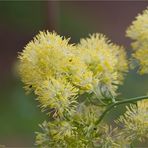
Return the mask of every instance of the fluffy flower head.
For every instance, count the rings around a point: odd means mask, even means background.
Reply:
[[[135,41],[132,44],[133,49],[135,50],[133,54],[133,56],[138,62],[140,66],[140,70],[139,71],[141,74],[148,73],[148,44],[147,46],[148,40],[148,9],[147,9],[145,10],[144,10],[142,14],[140,14],[137,16],[135,21],[133,21],[132,25],[128,28],[127,32],[127,36],[131,38],[131,39]]]
[[[127,64],[126,55],[124,50],[123,47],[121,47],[111,43],[111,41],[107,39],[104,35],[100,34],[92,34],[94,35],[90,35],[89,37],[85,39],[81,39],[80,42],[77,47],[77,55],[85,62],[88,67],[88,68],[93,74],[93,86],[95,90],[100,84],[106,85],[110,92],[111,92],[114,94],[115,94],[116,86],[113,84],[120,84],[123,77],[123,73],[127,71]]]
[[[133,140],[138,139],[141,141],[142,141],[147,138],[148,138],[148,100],[142,100],[137,103],[137,105],[129,105],[131,106],[127,107],[127,110],[124,115],[120,117],[119,121],[124,124],[123,132],[129,140]]]

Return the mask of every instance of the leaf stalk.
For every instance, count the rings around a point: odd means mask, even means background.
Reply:
[[[140,96],[128,99],[114,102],[110,104],[107,108],[102,114],[98,120],[96,121],[96,125],[98,125],[109,111],[113,108],[119,105],[128,103],[132,103],[140,100],[147,99],[148,99],[148,95],[144,96]]]

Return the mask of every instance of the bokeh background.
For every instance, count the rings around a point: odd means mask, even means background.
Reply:
[[[81,37],[86,37],[88,34],[98,32],[105,34],[114,42],[125,46],[128,53],[131,53],[130,40],[125,37],[125,31],[135,16],[148,6],[148,2],[144,1],[103,1],[86,1],[88,2],[70,1],[44,1],[20,2],[15,2],[0,2],[0,144],[9,147],[34,147],[34,138],[35,136],[34,131],[40,131],[38,124],[42,122],[46,118],[44,114],[40,112],[39,108],[37,106],[38,104],[32,95],[26,95],[23,89],[23,85],[20,80],[16,71],[16,64],[18,52],[21,52],[24,46],[40,31],[47,30],[51,31],[55,30],[59,34],[68,38],[71,37],[71,43],[77,43]],[[125,79],[124,85],[120,87],[121,97],[124,98],[134,97],[140,95],[144,95],[148,87],[148,75],[139,76],[134,70],[129,72],[128,76]],[[122,108],[117,108],[112,114],[114,117],[117,113],[117,109],[120,113]]]

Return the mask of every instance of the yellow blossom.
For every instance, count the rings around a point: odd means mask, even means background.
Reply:
[[[123,79],[123,73],[127,71],[127,64],[126,55],[124,50],[123,47],[118,46],[111,43],[111,41],[107,39],[104,35],[100,34],[92,34],[94,35],[90,35],[88,38],[80,40],[80,44],[77,45],[76,53],[81,59],[81,60],[85,62],[88,67],[88,68],[93,74],[93,87],[96,88],[100,84],[106,85],[110,92],[112,92],[114,95],[117,87],[113,84],[120,84],[122,79]]]
[[[136,18],[136,20],[134,20],[132,24],[127,30],[127,36],[131,38],[131,39],[135,41],[132,44],[132,46],[134,50],[133,56],[139,63],[141,67],[140,66],[140,71],[139,71],[141,74],[148,73],[148,43],[147,45],[148,41],[148,7],[147,9],[143,11],[143,13],[138,15]]]
[[[51,78],[48,80],[46,80],[40,83],[40,84],[35,91],[35,93],[38,97],[39,102],[41,103],[41,107],[45,110],[51,109],[50,113],[51,113],[53,117],[61,116],[65,116],[63,115],[64,113],[67,114],[67,113],[70,114],[74,111],[77,103],[76,99],[77,93],[78,95],[78,90],[73,86],[65,80],[63,79],[55,79]]]
[[[141,100],[143,101],[139,101],[138,100],[137,105],[133,105],[133,104],[128,107],[127,106],[127,111],[120,117],[119,122],[124,124],[122,125],[124,125],[123,132],[130,141],[132,140],[139,139],[141,141],[146,140],[144,139],[148,138],[148,100]]]
[[[92,72],[88,70],[87,66],[74,52],[74,46],[68,43],[69,40],[65,39],[66,38],[61,37],[55,33],[51,33],[47,32],[40,32],[25,48],[19,56],[20,61],[19,62],[19,72],[23,82],[27,91],[33,90],[41,104],[42,108],[46,110],[54,108],[56,113],[61,116],[66,109],[68,112],[74,108],[70,105],[76,101],[76,97],[78,93],[83,93],[92,90]]]

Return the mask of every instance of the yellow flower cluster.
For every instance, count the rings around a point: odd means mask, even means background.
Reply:
[[[123,78],[123,73],[127,71],[128,67],[127,65],[126,55],[123,47],[118,46],[114,44],[109,40],[102,34],[96,34],[98,33],[91,35],[87,38],[85,39],[81,39],[79,44],[77,46],[77,54],[80,58],[83,62],[84,61],[88,68],[93,74],[93,90],[97,92],[94,93],[98,94],[98,89],[97,89],[100,84],[106,86],[106,87],[114,96],[117,87],[115,86],[121,83]]]
[[[127,112],[126,110],[125,114],[120,117],[119,122],[124,124],[123,132],[129,140],[130,141],[138,139],[140,141],[144,141],[147,137],[148,139],[148,100],[143,100],[138,102],[137,101],[137,105],[131,105],[128,107],[127,108]]]
[[[111,128],[113,127],[106,125],[108,124],[95,125],[95,123],[102,111],[99,107],[93,105],[89,105],[87,106],[83,104],[80,104],[79,107],[76,112],[72,117],[70,121],[56,121],[58,120],[47,122],[45,121],[40,127],[42,128],[42,132],[37,132],[36,135],[36,145],[42,148],[42,147],[46,148],[50,147],[57,148],[66,148],[64,147],[73,148],[99,148],[97,147],[106,148],[110,148],[108,147],[114,148],[118,148],[125,147],[129,146],[129,145],[128,141],[124,138],[123,133],[118,130],[118,128]]]
[[[109,92],[114,96],[117,87],[116,85],[120,84],[123,76],[123,73],[127,71],[127,65],[126,56],[123,48],[113,44],[104,36],[100,34],[92,34],[89,38],[81,40],[80,44],[75,46],[68,43],[69,40],[59,36],[55,33],[51,33],[47,32],[41,32],[27,45],[23,51],[19,56],[20,61],[19,66],[19,70],[22,80],[25,84],[25,87],[27,91],[33,90],[37,97],[40,103],[43,110],[54,110],[53,116],[63,116],[64,112],[69,113],[75,109],[76,103],[76,98],[78,94],[89,93],[94,93],[98,95],[100,93],[99,86],[103,85],[104,92]]]
[[[69,109],[73,113],[77,104],[76,97],[75,97],[77,94],[77,89],[75,88],[69,83],[65,80],[61,79],[57,79],[51,78],[49,79],[42,82],[41,83],[40,87],[37,88],[35,92],[36,95],[40,97],[38,99],[41,104],[41,108],[42,106],[43,110],[45,109],[53,109],[49,112],[51,113],[53,117],[62,116],[65,114],[69,113]]]
[[[43,109],[54,109],[59,117],[63,112],[69,109],[73,109],[71,107],[75,101],[78,91],[77,87],[78,85],[81,89],[86,88],[87,84],[86,80],[90,79],[90,76],[86,66],[82,61],[73,54],[73,46],[69,44],[67,39],[61,37],[55,33],[41,32],[28,44],[20,55],[19,71],[23,82],[25,83],[25,87],[27,91],[33,90],[36,95],[37,95]],[[84,72],[88,77],[84,76]]]
[[[98,138],[96,142],[96,148],[97,148],[98,145],[101,145],[101,148],[126,148],[130,146],[130,144],[126,138],[125,136],[124,138],[123,132],[118,128],[113,127],[106,124],[105,124],[101,126],[100,131],[101,137]]]
[[[107,148],[112,147],[116,148],[123,147],[128,147],[135,140],[144,141],[148,136],[148,101],[144,100],[138,101],[137,104],[131,104],[127,107],[127,111],[120,117],[116,123],[120,123],[116,128],[112,128],[109,123],[105,124],[102,120],[107,112],[114,107],[121,104],[133,101],[147,98],[147,96],[129,99],[128,101],[116,101],[115,98],[117,94],[117,88],[122,82],[125,74],[128,70],[128,64],[124,47],[112,43],[105,35],[97,33],[90,35],[86,38],[80,40],[80,43],[76,44],[70,44],[68,39],[60,36],[54,32],[52,33],[48,32],[41,32],[30,42],[27,45],[19,55],[19,73],[24,84],[27,92],[33,92],[36,96],[42,110],[47,112],[49,116],[48,121],[40,125],[42,132],[36,132],[36,145],[40,147],[49,148],[49,147],[58,148],[75,148],[98,147]],[[148,73],[148,9],[143,12],[143,15],[138,15],[136,19],[128,29],[126,35],[135,41],[131,45],[134,49],[133,57],[140,63],[140,74]],[[122,124],[123,128],[118,128]]]
[[[128,28],[127,32],[127,36],[134,40],[134,42],[132,44],[133,49],[135,49],[133,56],[133,57],[137,59],[140,65],[141,66],[140,71],[141,74],[148,73],[148,43],[147,45],[148,41],[148,9],[144,10],[142,14],[140,14],[135,18],[137,19],[133,21],[132,25]]]

